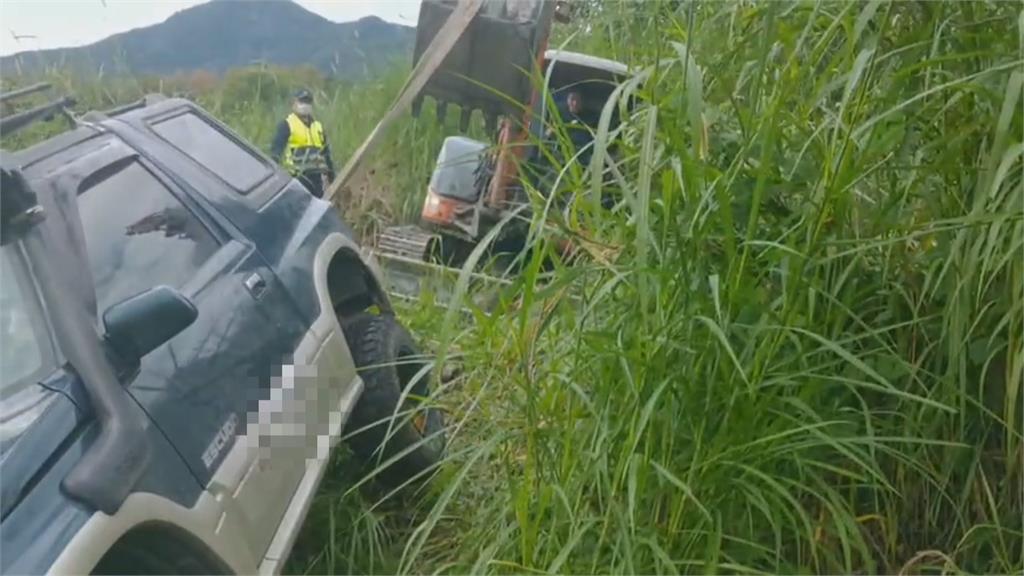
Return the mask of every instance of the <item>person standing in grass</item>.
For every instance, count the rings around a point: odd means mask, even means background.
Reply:
[[[278,124],[271,146],[271,156],[291,174],[302,182],[316,198],[321,198],[334,176],[334,170],[330,150],[322,124],[313,117],[313,94],[307,89],[300,89],[295,93],[291,113]]]

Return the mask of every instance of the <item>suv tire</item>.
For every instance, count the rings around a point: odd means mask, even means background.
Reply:
[[[344,323],[344,331],[349,349],[364,384],[364,390],[346,425],[345,434],[353,451],[365,463],[371,466],[382,464],[401,453],[405,455],[380,470],[378,477],[386,484],[399,485],[436,466],[444,456],[445,444],[443,413],[435,406],[416,407],[419,402],[429,402],[430,369],[425,369],[429,362],[419,351],[410,334],[393,316],[360,313]],[[403,393],[415,379],[405,399],[405,408],[398,409]]]

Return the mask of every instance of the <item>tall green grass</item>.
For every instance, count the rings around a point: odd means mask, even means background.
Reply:
[[[558,36],[568,47],[626,61],[637,73],[619,93],[640,102],[616,133],[600,132],[590,172],[567,165],[558,191],[534,190],[533,252],[500,309],[467,318],[423,305],[402,309],[404,319],[435,353],[464,368],[463,376],[437,386],[450,423],[451,454],[432,483],[401,497],[378,491],[341,460],[321,493],[288,569],[299,572],[395,573],[754,573],[1020,573],[1024,568],[1024,451],[1022,445],[1024,358],[1024,65],[1021,5],[1008,2],[736,2],[586,3],[587,18]],[[456,131],[453,123],[437,126],[428,107],[421,118],[398,126],[378,155],[366,193],[340,205],[364,232],[388,222],[415,219],[441,138]],[[391,101],[405,71],[398,69],[370,85],[317,84],[319,107],[339,159],[351,152]],[[231,95],[224,84],[196,99],[261,145],[287,107],[286,72],[277,71]],[[576,240],[583,256],[571,266],[560,263],[545,232],[553,227]],[[602,150],[614,138],[622,148],[609,171]],[[613,194],[619,204],[609,212],[595,207],[600,193]]]
[[[626,150],[614,178],[600,175],[608,133],[600,133],[590,177],[569,169],[560,200],[537,190],[535,214],[549,213],[583,246],[601,246],[612,260],[590,259],[543,277],[541,258],[554,256],[543,233],[506,309],[463,324],[451,315],[439,331],[436,315],[423,320],[441,352],[457,345],[468,374],[441,394],[450,405],[454,452],[424,511],[407,521],[400,572],[690,573],[1018,572],[1022,571],[1022,376],[1024,372],[1022,117],[1021,11],[1018,4],[873,2],[867,3],[605,3],[570,41],[631,62],[638,75],[622,89],[642,101],[617,135]],[[609,212],[594,210],[600,192],[616,193],[621,205]]]

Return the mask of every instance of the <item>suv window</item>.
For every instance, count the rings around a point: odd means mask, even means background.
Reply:
[[[244,194],[250,191],[270,174],[272,169],[256,155],[195,114],[190,112],[168,118],[152,124],[152,129],[160,136],[191,158],[218,176],[239,192]]]
[[[155,176],[137,161],[133,161],[108,177],[80,192],[78,202],[97,299],[100,313],[111,305],[158,285],[179,286],[186,283],[219,246],[214,236]]]
[[[0,249],[0,343],[0,397],[5,397],[19,384],[40,373],[49,350],[43,320],[25,279],[16,274],[17,258],[16,247],[9,245]]]

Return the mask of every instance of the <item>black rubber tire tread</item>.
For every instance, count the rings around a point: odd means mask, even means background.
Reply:
[[[428,408],[426,434],[433,439],[425,443],[419,431],[408,420],[408,414],[399,414],[394,425],[405,424],[396,430],[390,424],[403,391],[426,361],[398,367],[397,361],[409,362],[408,358],[418,356],[419,352],[412,337],[392,315],[361,313],[343,322],[345,336],[355,364],[364,383],[364,390],[346,425],[346,435],[352,451],[371,468],[414,445],[420,445],[379,472],[378,478],[387,484],[398,485],[435,465],[444,457],[444,433],[433,436],[443,428],[443,419],[438,408]],[[413,393],[425,396],[429,393],[430,374],[426,373],[415,385]],[[391,438],[386,437],[391,427]]]

